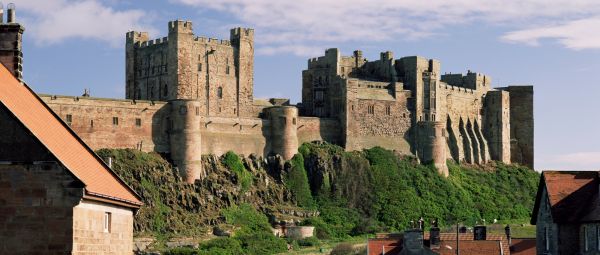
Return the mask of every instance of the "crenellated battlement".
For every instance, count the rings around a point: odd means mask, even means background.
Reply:
[[[149,40],[140,42],[136,42],[135,46],[139,48],[143,48],[158,45],[163,45],[167,43],[168,41],[168,37],[164,37],[162,38],[158,38],[153,40]]]
[[[168,29],[169,33],[192,33],[193,31],[193,26],[191,21],[176,20],[174,21],[169,21],[168,25]]]
[[[223,45],[227,46],[231,46],[231,41],[222,39],[212,38],[199,36],[194,38],[194,41],[199,42],[204,44]]]

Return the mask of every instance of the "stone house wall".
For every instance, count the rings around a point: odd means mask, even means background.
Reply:
[[[132,210],[93,201],[83,200],[73,208],[73,247],[72,254],[88,254],[92,253],[97,254],[101,251],[101,254],[112,255],[129,254],[133,254],[133,214]],[[105,232],[104,222],[106,213],[110,213],[110,228]]]

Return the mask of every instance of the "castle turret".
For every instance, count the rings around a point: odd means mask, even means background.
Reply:
[[[277,154],[281,155],[284,159],[289,160],[297,153],[298,149],[297,123],[298,115],[298,109],[293,106],[276,106],[267,109],[271,125],[271,152]]]
[[[194,55],[193,45],[194,43],[194,37],[192,23],[193,22],[177,20],[169,22],[168,29],[168,73],[170,74],[168,83],[174,85],[174,91],[169,94],[169,99],[196,99],[203,98],[198,93],[199,89],[195,79],[198,75],[193,61],[198,57]]]
[[[234,60],[237,81],[237,95],[236,110],[237,116],[243,116],[248,114],[253,104],[253,83],[254,51],[254,30],[247,28],[241,28],[237,28],[231,29],[230,40],[234,49]]]
[[[22,36],[25,29],[23,26],[16,22],[16,14],[15,5],[11,3],[7,7],[7,23],[0,22],[0,61],[17,79],[22,80],[22,61],[23,57],[22,48]],[[2,13],[1,21],[3,19],[3,10]],[[0,4],[0,10],[2,10],[2,6]]]
[[[125,56],[126,60],[126,99],[141,99],[141,95],[136,91],[139,91],[138,84],[136,84],[136,58],[137,58],[135,49],[136,45],[138,45],[149,40],[148,32],[141,32],[131,31],[126,33],[126,52]]]
[[[194,181],[205,176],[202,170],[201,159],[200,109],[200,102],[195,100],[170,100],[171,108],[171,128],[170,137],[171,157],[174,163],[178,168],[181,175],[187,183],[194,183]]]
[[[446,153],[447,143],[446,145],[445,123],[441,121],[422,121],[418,122],[417,131],[417,155],[423,163],[433,163],[438,170],[439,173],[447,177],[449,174],[446,162],[447,157]]]

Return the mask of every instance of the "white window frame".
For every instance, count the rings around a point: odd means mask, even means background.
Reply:
[[[109,233],[111,232],[112,214],[113,213],[107,212],[104,213],[103,224],[103,230],[105,233]]]

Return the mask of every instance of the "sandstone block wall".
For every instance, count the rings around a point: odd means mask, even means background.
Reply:
[[[41,164],[20,164],[0,165],[0,216],[0,241],[0,254],[69,254],[72,250],[72,234],[73,206],[78,203],[79,199],[83,193],[83,185],[76,182],[63,167],[55,163],[48,162]]]
[[[502,89],[509,91],[510,97],[510,118],[511,128],[510,132],[511,142],[511,160],[516,163],[519,163],[534,169],[534,115],[533,86],[510,86]]]
[[[101,254],[110,255],[133,254],[133,212],[129,209],[109,205],[86,200],[82,200],[79,204],[72,209],[73,213],[73,220],[72,224],[73,230],[73,247],[72,254]],[[110,226],[108,231],[104,231],[104,218],[106,213],[110,213]]]
[[[155,100],[194,99],[202,102],[200,111],[203,116],[244,117],[253,116],[253,87],[254,33],[253,29],[238,28],[232,29],[230,40],[222,40],[213,38],[197,37],[193,34],[193,25],[190,21],[169,21],[169,32],[168,37],[152,40],[148,38],[147,33],[135,32],[129,32],[126,37],[126,60],[127,98],[134,99]]]
[[[86,142],[90,147],[96,150],[102,148],[126,148],[139,149],[145,151],[170,152],[168,133],[169,125],[170,106],[165,102],[140,101],[76,97],[41,95],[42,100]]]

